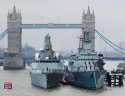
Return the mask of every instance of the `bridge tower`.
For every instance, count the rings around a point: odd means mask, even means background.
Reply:
[[[20,69],[24,68],[23,57],[22,59],[21,51],[21,47],[22,39],[21,41],[22,33],[22,29],[18,27],[22,24],[22,18],[21,13],[16,11],[16,7],[14,5],[13,10],[12,12],[8,12],[7,21],[7,25],[8,41],[8,51],[5,55],[5,62],[4,67],[5,71],[7,69]]]
[[[20,54],[21,50],[21,40],[22,30],[23,29],[19,28],[20,24],[22,24],[22,20],[21,13],[17,12],[16,11],[15,5],[12,12],[13,13],[8,12],[7,20],[7,24],[8,38],[8,52],[16,53]]]
[[[83,11],[82,20],[82,24],[83,28],[82,26],[82,32],[86,31],[90,32],[90,41],[92,42],[91,49],[94,50],[95,50],[95,20],[94,9],[92,13],[90,12],[90,8],[88,5],[88,9],[86,13],[84,12],[86,11]]]

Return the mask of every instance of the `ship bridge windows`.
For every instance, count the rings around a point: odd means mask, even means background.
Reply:
[[[92,59],[77,59],[80,60],[97,60],[99,59],[95,59],[91,58]]]
[[[54,63],[59,63],[61,61],[57,60],[50,60],[52,61],[48,60],[37,60],[34,62],[40,62],[47,63],[45,62]]]
[[[95,54],[79,54],[82,56],[98,56]]]

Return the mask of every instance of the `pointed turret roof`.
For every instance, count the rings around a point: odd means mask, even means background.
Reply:
[[[91,14],[90,11],[90,7],[88,6],[87,14],[90,15]]]
[[[13,8],[13,13],[11,14],[16,15],[16,9],[15,4]]]
[[[94,8],[92,14],[95,18],[94,10]]]
[[[85,14],[85,10],[83,10],[83,13],[82,15],[84,18]]]
[[[17,13],[16,12],[16,8],[14,4],[12,15],[12,20],[16,20],[16,17]]]

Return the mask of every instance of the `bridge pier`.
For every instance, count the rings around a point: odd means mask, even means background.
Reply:
[[[6,53],[4,59],[5,60],[4,63],[4,70],[10,70],[21,69],[25,69],[24,59],[23,59],[22,55],[11,53]]]

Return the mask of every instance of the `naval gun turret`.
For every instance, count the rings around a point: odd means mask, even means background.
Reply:
[[[103,54],[98,54],[99,59],[98,59],[97,63],[97,67],[99,67],[99,70],[104,71],[104,67],[102,67],[106,64],[105,63],[103,60]]]

